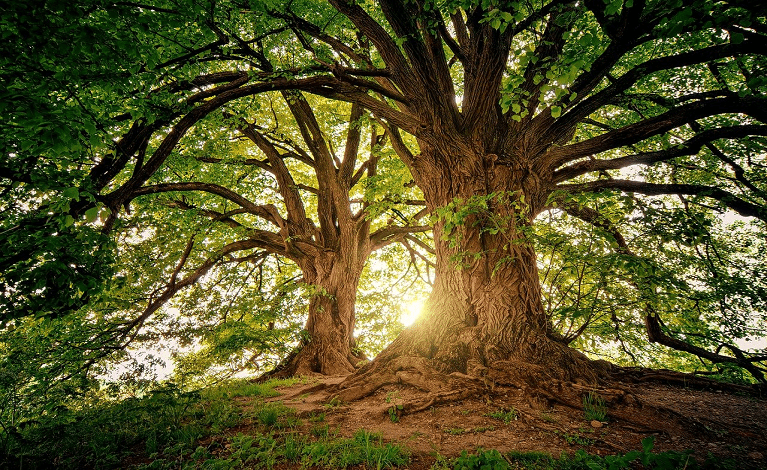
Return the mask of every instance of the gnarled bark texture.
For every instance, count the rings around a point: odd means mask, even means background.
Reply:
[[[357,363],[367,358],[361,352],[357,351],[353,334],[355,325],[355,303],[358,284],[366,256],[361,259],[353,254],[358,251],[349,246],[345,253],[327,253],[318,260],[314,259],[307,261],[306,266],[302,266],[305,280],[313,289],[309,303],[307,323],[305,327],[306,339],[267,376],[271,377],[286,377],[319,373],[325,375],[345,375],[355,371]]]

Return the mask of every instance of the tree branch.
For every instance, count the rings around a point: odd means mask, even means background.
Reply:
[[[247,210],[251,214],[256,215],[278,227],[284,227],[286,223],[284,219],[280,216],[276,207],[272,204],[262,205],[255,204],[242,196],[229,189],[219,185],[211,183],[195,182],[183,182],[181,183],[166,183],[142,187],[137,189],[132,192],[130,197],[126,202],[134,198],[142,195],[182,191],[196,191],[205,192],[216,195],[235,203]]]
[[[680,54],[649,60],[631,69],[609,86],[590,97],[586,98],[576,106],[567,111],[551,128],[552,142],[560,142],[564,136],[569,135],[576,124],[612,100],[614,96],[621,94],[641,79],[659,71],[688,66],[712,61],[718,59],[745,54],[762,54],[762,46],[754,41],[747,40],[740,44],[722,44]],[[577,80],[571,90],[581,95],[585,93],[578,87],[587,88]]]
[[[740,113],[749,115],[767,123],[767,100],[757,97],[747,97],[745,98],[719,98],[689,103],[670,110],[657,116],[640,121],[600,135],[590,139],[563,147],[553,147],[544,156],[545,165],[551,168],[556,168],[570,161],[616,148],[631,145],[653,136],[658,135],[701,118],[724,113]]]
[[[751,135],[758,135],[763,136],[767,135],[767,126],[761,125],[742,125],[710,129],[699,133],[692,138],[670,149],[652,152],[648,152],[617,158],[605,160],[596,159],[578,162],[554,172],[552,181],[556,183],[571,179],[589,172],[618,169],[640,164],[649,165],[683,156],[696,154],[705,146],[718,139],[730,139],[743,137]],[[730,165],[735,164],[731,160],[722,155],[716,155]]]
[[[609,189],[613,189],[628,192],[635,192],[648,195],[679,194],[708,197],[719,201],[742,216],[758,218],[767,222],[767,208],[744,200],[721,188],[691,184],[657,184],[627,180],[613,180],[600,180],[581,184],[559,185],[554,188],[571,192],[591,192]]]

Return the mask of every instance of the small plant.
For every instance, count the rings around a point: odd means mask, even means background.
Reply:
[[[487,413],[486,416],[495,419],[502,421],[506,424],[510,423],[518,418],[518,414],[516,410],[512,408],[508,410],[502,408],[495,411]]]
[[[387,403],[392,403],[392,402],[396,403],[401,398],[399,392],[395,391],[393,392],[388,392],[386,396],[385,401]]]
[[[558,463],[550,454],[538,452],[529,452],[511,451],[505,454],[511,464],[513,469],[546,470],[559,469],[563,467],[554,464]],[[566,456],[568,454],[562,454]]]
[[[464,450],[459,457],[455,459],[453,466],[453,470],[506,470],[510,468],[509,464],[503,456],[496,449],[486,451],[480,448],[476,450],[476,454],[469,454]]]
[[[607,408],[605,400],[597,394],[590,391],[583,399],[584,412],[586,420],[591,421],[595,420],[602,422],[607,420]]]
[[[395,423],[399,422],[400,418],[399,419],[399,414],[404,408],[405,407],[401,404],[395,404],[397,405],[393,405],[387,409],[387,412],[391,421],[391,422]]]
[[[327,408],[332,408],[336,407],[341,406],[342,402],[337,396],[335,396],[324,406]]]
[[[290,433],[285,435],[283,446],[283,453],[286,460],[293,461],[301,460],[303,450],[308,444],[307,439],[304,437],[295,435]]]
[[[435,462],[430,468],[430,470],[449,470],[452,468],[450,464],[450,460],[444,456],[435,451],[430,454],[435,458]]]
[[[399,403],[400,397],[398,392],[389,392],[385,399],[386,403],[390,403],[393,405],[387,408],[387,412],[391,422],[395,423],[399,422],[401,413],[404,409],[404,405],[401,403]]]
[[[276,408],[271,406],[267,406],[262,409],[258,412],[257,418],[260,423],[266,426],[273,426],[277,423],[279,416],[279,412]]]
[[[561,437],[570,445],[590,446],[593,442],[591,439],[581,436],[578,434],[571,434],[559,431],[554,431],[554,435],[555,434]]]
[[[323,413],[319,413],[310,415],[309,420],[311,422],[315,423],[324,422],[326,417],[326,415],[323,411]]]
[[[255,419],[262,424],[269,427],[274,427],[282,429],[287,428],[292,428],[300,425],[301,423],[296,414],[295,410],[280,403],[273,403],[263,404],[261,409],[258,409],[255,413]]]
[[[452,435],[461,435],[468,432],[468,430],[461,428],[449,428],[444,430],[445,433]]]
[[[321,425],[315,426],[310,429],[310,433],[314,436],[318,438],[327,438],[329,434],[329,425],[327,424],[323,424],[325,425]]]

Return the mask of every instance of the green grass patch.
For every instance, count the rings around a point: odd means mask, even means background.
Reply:
[[[596,393],[590,392],[583,398],[584,414],[586,421],[592,421],[594,420],[602,422],[607,421],[607,410],[606,401]]]
[[[56,462],[56,467],[63,469],[96,468],[120,468],[126,459],[138,456],[159,461],[177,462],[193,456],[201,439],[221,434],[241,423],[246,416],[233,398],[246,396],[264,398],[278,395],[276,387],[294,384],[299,380],[292,379],[255,384],[245,380],[236,380],[201,390],[183,390],[174,384],[162,384],[137,396],[111,400],[106,398],[85,400],[77,406],[60,404],[50,408],[45,414],[0,429],[0,467],[33,469],[40,468],[51,468],[51,462]],[[278,418],[276,425],[291,423],[290,416]]]
[[[488,413],[485,416],[502,421],[506,424],[508,424],[517,419],[518,415],[517,411],[513,408],[506,410],[502,408]]]
[[[487,450],[479,449],[471,455],[465,451],[451,462],[453,470],[612,470],[644,468],[658,470],[733,470],[739,468],[737,462],[719,460],[710,456],[702,463],[691,457],[691,451],[680,452],[672,451],[657,453],[652,452],[655,439],[651,436],[642,440],[642,450],[637,450],[622,454],[604,456],[592,455],[580,450],[572,454],[562,454],[558,459],[546,454],[532,452],[528,453],[512,452],[502,454],[496,450]],[[444,460],[438,468],[445,468]]]

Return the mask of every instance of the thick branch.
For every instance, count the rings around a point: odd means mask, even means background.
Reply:
[[[390,227],[383,228],[375,232],[370,235],[371,245],[372,246],[371,251],[375,251],[392,243],[401,241],[409,234],[420,232],[424,232],[432,230],[432,226],[388,226]]]
[[[563,147],[555,147],[546,153],[545,160],[550,168],[556,168],[568,162],[590,155],[596,154],[612,149],[634,144],[653,136],[662,134],[680,126],[705,117],[726,113],[740,113],[749,115],[767,123],[767,110],[765,110],[765,100],[757,97],[745,98],[720,98],[689,103],[670,110],[655,117],[646,119],[600,135],[587,140]]]
[[[720,201],[728,207],[743,216],[757,218],[767,221],[767,208],[744,200],[723,189],[709,186],[690,184],[657,184],[627,180],[600,180],[587,183],[566,185],[559,185],[554,188],[572,192],[590,192],[608,189],[613,189],[628,192],[635,192],[648,195],[681,194],[708,197]]]
[[[682,156],[698,154],[701,148],[718,139],[730,139],[743,137],[751,135],[767,135],[767,126],[759,125],[744,125],[718,128],[703,131],[686,141],[670,149],[652,152],[648,152],[607,160],[596,159],[578,162],[553,173],[553,182],[558,183],[582,175],[589,172],[618,169],[634,165],[650,165]],[[716,155],[721,159],[730,165],[722,156]]]
[[[383,27],[354,2],[349,0],[330,0],[331,4],[339,11],[349,18],[366,37],[371,40],[391,71],[394,82],[401,89],[406,90],[406,94],[411,96],[416,92],[411,83],[412,70],[396,44]]]
[[[277,181],[279,192],[285,204],[288,215],[288,218],[299,224],[304,224],[306,219],[306,213],[304,205],[293,178],[284,162],[282,157],[275,147],[256,130],[254,125],[248,124],[247,126],[239,128],[239,131],[257,145],[259,148],[267,157],[271,171]]]
[[[763,357],[751,358],[745,357],[738,349],[728,345],[728,348],[741,357],[735,357],[725,356],[711,352],[668,335],[662,331],[660,320],[657,315],[647,314],[645,318],[646,329],[650,342],[657,343],[681,351],[687,352],[708,360],[714,363],[730,363],[735,364],[749,371],[754,377],[762,382],[765,382],[764,374],[752,364],[764,359]]]
[[[609,86],[592,96],[586,99],[563,115],[554,125],[551,129],[553,142],[559,142],[563,136],[569,135],[573,127],[584,118],[588,116],[612,100],[614,96],[621,94],[643,78],[659,71],[688,66],[743,54],[757,54],[762,53],[762,47],[754,41],[745,41],[740,44],[724,44],[670,56],[649,60],[630,70]],[[572,88],[573,92],[581,93],[578,87],[585,87],[576,82]]]
[[[135,190],[131,193],[131,199],[142,195],[168,192],[187,191],[199,191],[217,195],[223,198],[235,203],[248,210],[249,213],[256,215],[278,227],[284,226],[285,222],[274,205],[258,205],[229,189],[219,185],[211,183],[195,182],[185,182],[181,183],[170,183],[160,184],[142,187]]]
[[[347,137],[342,164],[339,170],[339,179],[349,188],[351,188],[351,182],[359,151],[361,132],[361,126],[359,121],[363,114],[363,110],[361,106],[354,104],[351,111],[347,131]]]

